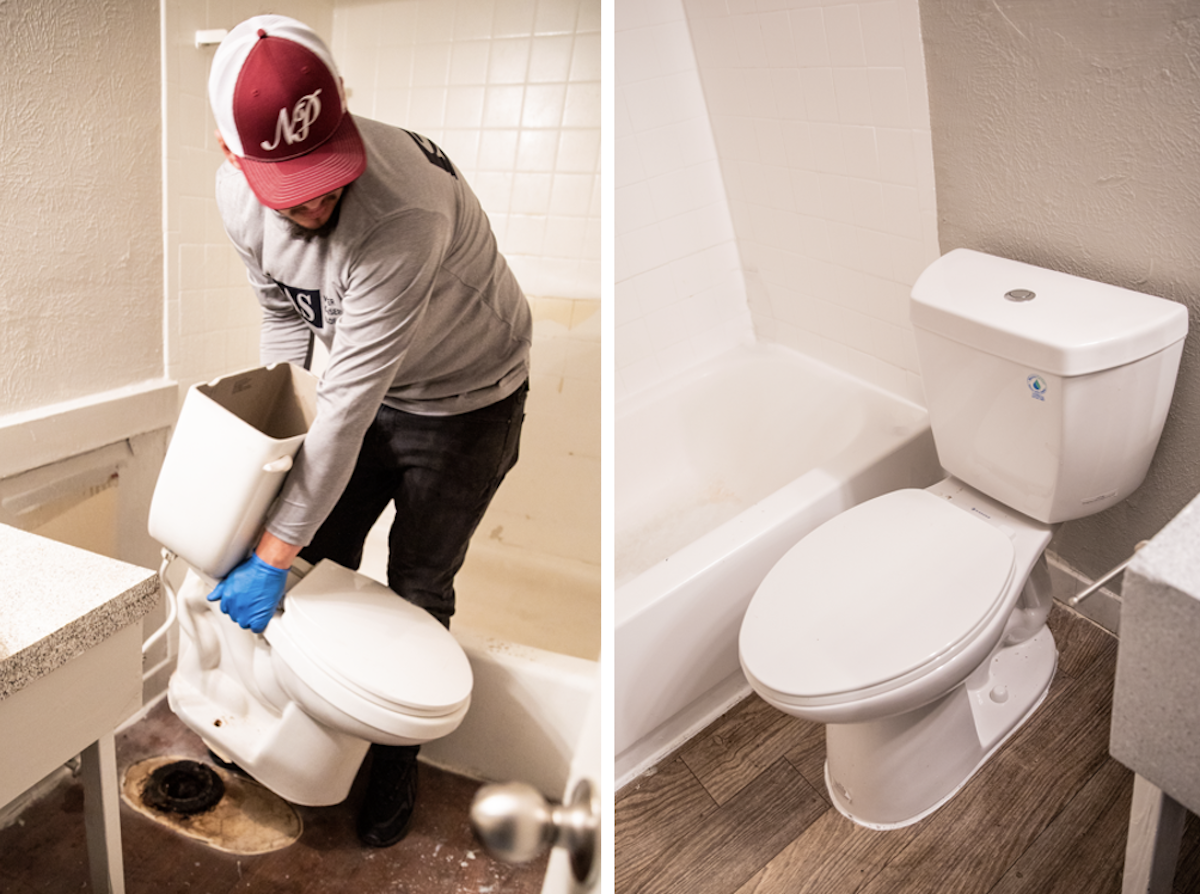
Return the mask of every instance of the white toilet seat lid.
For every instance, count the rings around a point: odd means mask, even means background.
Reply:
[[[474,679],[469,662],[457,641],[431,614],[405,600],[380,583],[326,560],[315,566],[284,598],[284,612],[269,623],[264,635],[284,660],[299,651],[304,658],[290,662],[293,670],[303,678],[319,671],[326,679],[308,681],[313,688],[329,694],[331,681],[379,707],[414,715],[439,716],[452,713],[469,699]]]
[[[747,671],[760,683],[789,700],[834,703],[860,697],[864,690],[886,691],[946,662],[965,647],[998,609],[1012,574],[1015,552],[1010,538],[994,526],[927,491],[908,489],[890,493],[856,506],[823,524],[794,546],[764,579],[747,610],[740,633],[741,660]]]

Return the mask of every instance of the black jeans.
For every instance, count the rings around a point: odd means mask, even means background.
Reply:
[[[464,562],[469,541],[506,473],[516,464],[528,385],[524,384],[509,397],[478,410],[454,416],[420,416],[382,406],[365,436],[353,475],[337,504],[301,556],[312,563],[327,558],[353,570],[360,568],[366,536],[390,500],[395,502],[396,516],[389,535],[388,586],[406,600],[426,609],[447,627],[455,607],[454,578]]]

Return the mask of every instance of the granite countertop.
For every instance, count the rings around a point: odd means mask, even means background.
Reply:
[[[155,572],[0,524],[0,699],[4,699],[146,615],[159,600],[159,578]]]

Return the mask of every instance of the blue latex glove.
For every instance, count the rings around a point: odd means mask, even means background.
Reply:
[[[233,569],[213,590],[207,597],[208,601],[221,600],[221,610],[242,627],[261,634],[266,628],[283,596],[288,571],[273,566],[263,561],[255,554],[251,554],[250,558]]]

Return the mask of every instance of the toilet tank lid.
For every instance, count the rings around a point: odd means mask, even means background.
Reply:
[[[1185,338],[1188,326],[1186,307],[1174,301],[984,253],[962,248],[948,252],[929,266],[913,285],[910,313],[913,326],[994,355],[1026,365],[1037,371],[1064,376],[1076,376],[1109,369],[1147,357]]]

